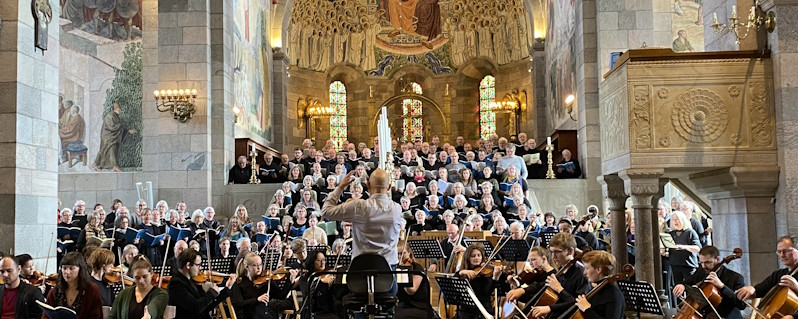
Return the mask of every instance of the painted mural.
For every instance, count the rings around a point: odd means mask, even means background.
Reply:
[[[271,140],[272,121],[270,107],[271,96],[270,69],[270,51],[268,32],[266,19],[270,16],[268,3],[261,0],[235,0],[233,4],[234,14],[233,32],[234,36],[233,45],[233,90],[235,98],[234,105],[243,115],[239,117],[237,124],[236,138],[253,138],[260,141]]]
[[[571,119],[564,106],[565,97],[571,94],[576,95],[576,80],[575,35],[576,25],[574,0],[548,0],[547,7],[549,15],[545,50],[546,60],[546,74],[545,83],[547,91],[546,95],[548,112],[548,128],[555,129]]]
[[[370,76],[381,76],[404,63],[422,63],[437,74],[454,72],[457,68],[470,58],[483,56],[491,58],[501,65],[528,57],[534,34],[523,0],[500,0],[496,1],[464,0],[441,1],[437,0],[335,0],[331,1],[297,0],[290,17],[287,52],[293,66],[322,72],[335,63],[346,63],[359,66]]]
[[[142,93],[141,0],[62,0],[59,23],[60,41],[60,64],[58,126],[59,142],[59,173],[83,173],[95,171],[135,171],[141,169],[142,138],[140,133],[142,122]]]
[[[672,10],[672,49],[676,52],[689,52],[704,51],[704,28],[702,0],[674,0]],[[672,0],[659,0],[669,2]]]

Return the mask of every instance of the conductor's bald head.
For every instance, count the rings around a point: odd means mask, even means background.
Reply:
[[[369,189],[369,193],[373,194],[376,193],[387,193],[389,186],[389,175],[385,170],[377,168],[379,169],[374,170],[369,177],[367,184]]]

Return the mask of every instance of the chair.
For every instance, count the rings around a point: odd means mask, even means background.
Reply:
[[[81,141],[77,141],[79,142],[75,142],[69,143],[66,147],[68,167],[69,165],[70,169],[73,165],[72,160],[75,155],[83,164],[85,167],[87,164],[87,148]]]
[[[216,318],[226,319],[229,318],[233,319],[237,319],[235,312],[235,311],[232,305],[231,300],[228,296],[227,298],[218,304],[218,310]],[[229,313],[229,317],[226,315]]]
[[[394,307],[397,301],[396,295],[391,293],[390,291],[394,281],[394,275],[390,274],[369,274],[366,272],[373,271],[388,272],[392,271],[385,258],[380,255],[374,253],[360,254],[351,261],[347,277],[347,283],[350,293],[343,298],[343,305],[346,309],[355,310],[359,310],[365,307],[365,311],[371,319],[374,317],[380,309],[388,309]]]

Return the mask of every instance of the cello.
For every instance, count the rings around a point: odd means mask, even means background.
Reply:
[[[631,264],[626,264],[620,273],[608,277],[589,292],[585,297],[589,300],[605,287],[614,283],[619,280],[626,280],[634,275],[634,268]],[[561,316],[557,319],[584,319],[584,313],[580,310],[578,310],[578,305],[574,304]],[[568,315],[572,313],[572,315]]]
[[[798,311],[798,295],[788,287],[779,285],[777,285],[770,289],[760,303],[760,307],[754,310],[758,317],[771,318],[781,318],[786,315],[791,314]],[[795,276],[798,272],[798,266],[793,271],[789,273],[789,276]]]
[[[674,315],[673,319],[700,319],[704,317],[699,312],[699,303],[689,297],[684,301],[682,306],[676,315]],[[714,284],[703,282],[697,287],[700,289],[710,302],[713,308],[717,308],[722,301],[722,297]],[[742,250],[739,248],[735,248],[732,255],[726,257],[709,272],[716,272],[724,265],[734,260],[742,257]]]

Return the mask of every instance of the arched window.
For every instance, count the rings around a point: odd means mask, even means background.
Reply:
[[[404,99],[402,104],[403,108],[403,137],[404,141],[409,141],[413,142],[419,140],[423,140],[423,121],[422,117],[423,113],[422,102],[416,99]],[[422,95],[422,88],[417,82],[411,82],[410,85],[411,93]]]
[[[347,139],[347,112],[346,89],[343,83],[339,81],[335,81],[330,84],[329,93],[329,104],[333,109],[334,113],[330,118],[330,137],[336,150],[339,151],[343,148],[343,144]]]
[[[480,138],[486,140],[496,132],[496,122],[495,113],[490,109],[491,103],[495,102],[495,79],[492,75],[487,75],[480,81],[480,102],[479,106],[480,120]]]

